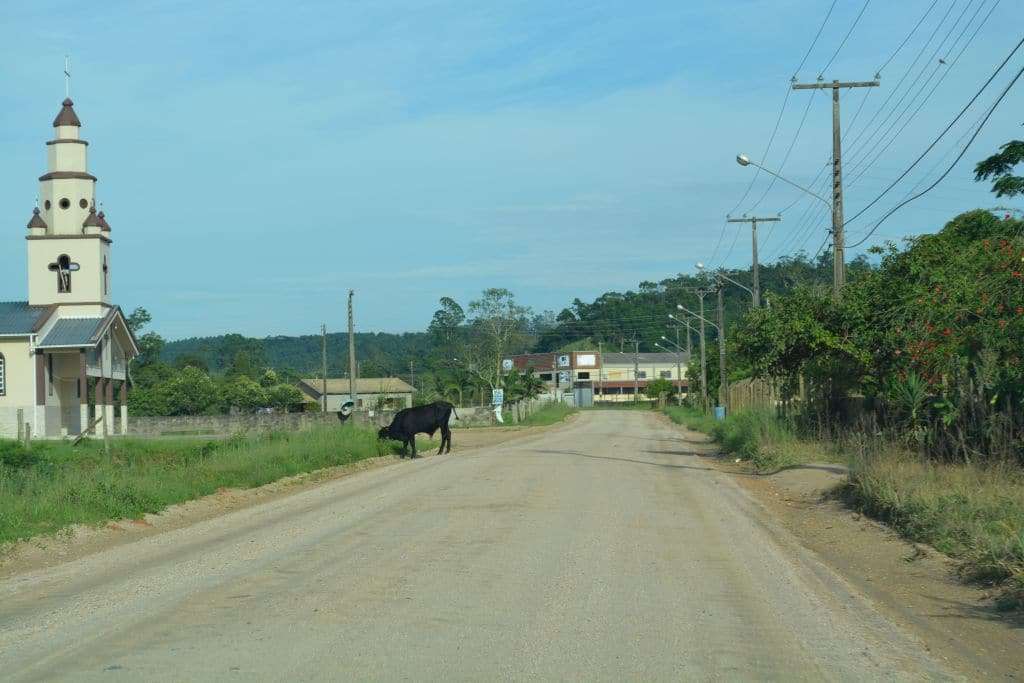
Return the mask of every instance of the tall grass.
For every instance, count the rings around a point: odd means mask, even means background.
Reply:
[[[890,447],[860,451],[851,457],[847,494],[852,505],[892,526],[909,539],[926,543],[960,561],[960,574],[964,580],[1003,587],[1001,603],[1006,608],[1024,608],[1024,472],[1013,464],[977,465],[936,463]]]
[[[778,418],[771,411],[757,410],[739,411],[720,421],[689,407],[667,407],[663,410],[673,421],[714,437],[726,452],[752,462],[759,471],[767,471],[802,462],[828,460],[834,457],[830,450],[812,442],[799,438],[794,428],[787,422]]]
[[[555,402],[551,402],[544,405],[518,423],[523,426],[544,426],[554,424],[562,421],[572,414],[577,412],[576,408],[570,406],[564,403]]]
[[[299,432],[263,434],[220,441],[115,439],[108,457],[101,442],[85,442],[74,448],[69,443],[36,442],[28,452],[15,442],[0,442],[0,544],[52,532],[73,524],[97,524],[111,519],[132,518],[161,511],[169,506],[216,492],[219,488],[253,488],[285,477],[326,467],[342,465],[391,452],[393,446],[378,440],[373,430],[353,426],[344,428],[320,428]]]

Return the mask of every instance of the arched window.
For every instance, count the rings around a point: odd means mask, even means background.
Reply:
[[[0,396],[4,396],[6,393],[6,368],[4,354],[0,354]]]

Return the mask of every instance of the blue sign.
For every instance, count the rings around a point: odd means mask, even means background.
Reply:
[[[492,405],[499,406],[503,404],[503,389],[492,389]]]

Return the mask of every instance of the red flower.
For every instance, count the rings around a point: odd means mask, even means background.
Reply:
[[[1005,329],[1006,325],[1007,327],[1007,322],[1004,318],[999,320],[999,325],[1001,329]]]
[[[943,330],[943,335],[948,337],[949,336],[950,336],[952,332],[950,328],[949,329],[948,327]]]

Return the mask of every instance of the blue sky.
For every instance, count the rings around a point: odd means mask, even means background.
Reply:
[[[25,298],[24,232],[45,166],[45,140],[64,93],[63,55],[73,55],[73,93],[103,205],[114,229],[114,296],[126,310],[142,304],[154,314],[155,328],[169,338],[235,331],[257,336],[316,332],[321,322],[342,330],[346,289],[356,288],[358,330],[422,330],[443,295],[467,302],[486,286],[506,286],[536,310],[562,308],[571,301],[693,270],[695,262],[749,264],[749,237],[739,225],[722,232],[726,212],[775,212],[798,200],[762,239],[761,258],[821,247],[828,219],[796,191],[761,176],[744,196],[755,171],[733,161],[740,151],[808,184],[830,158],[831,105],[825,93],[792,92],[771,149],[763,156],[790,79],[829,9],[826,0],[591,2],[180,2],[24,3],[5,8],[0,136],[0,201],[8,226],[0,254],[0,300]],[[848,218],[897,176],[953,117],[1018,41],[1024,10],[1016,0],[937,0],[919,29],[883,70],[880,89],[843,93],[843,121],[849,122],[846,211]],[[959,210],[998,203],[969,175],[972,164],[1021,132],[1023,84],[1009,94],[960,164],[935,190],[886,221],[867,244],[936,229]],[[872,1],[824,76],[860,81],[874,76],[934,0]],[[848,229],[852,242],[914,186],[939,176],[982,111],[1024,63],[1023,50],[918,169]],[[798,78],[811,82],[830,59],[865,4],[860,0],[838,0]]]

